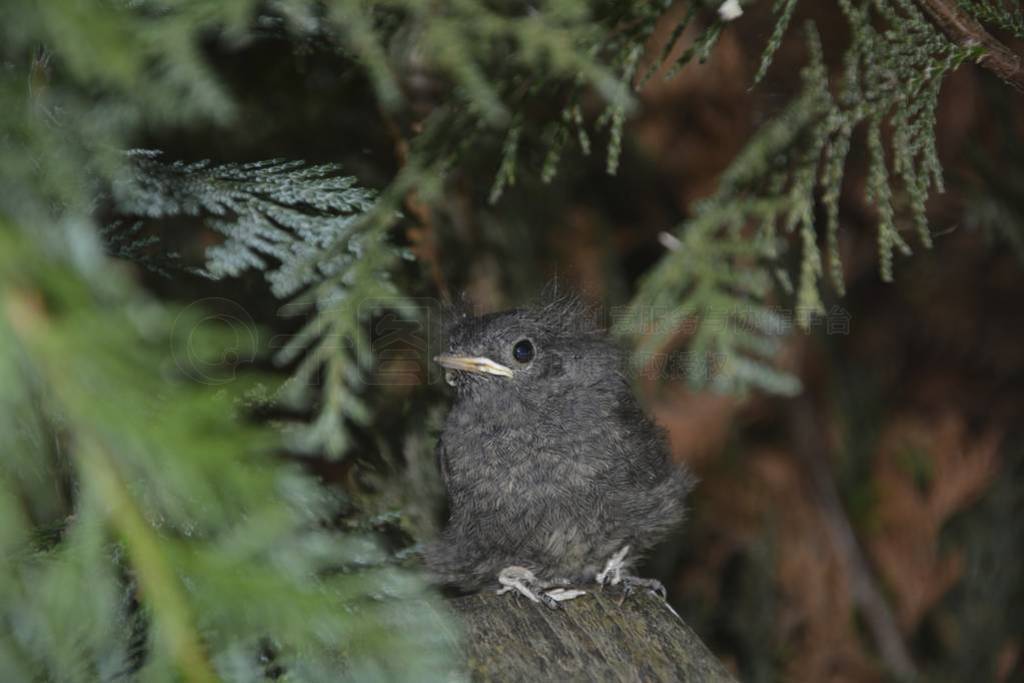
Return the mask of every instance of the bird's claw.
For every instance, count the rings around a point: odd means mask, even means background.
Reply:
[[[663,600],[667,600],[667,591],[662,582],[656,579],[639,577],[630,575],[624,575],[622,580],[624,596],[628,596],[638,589],[645,589],[658,596]]]
[[[533,602],[543,604],[552,609],[560,609],[560,603],[584,595],[587,591],[566,588],[570,581],[562,579],[548,582],[541,582],[529,569],[519,566],[510,566],[502,570],[497,577],[502,588],[495,592],[500,595],[509,592],[524,596]]]
[[[667,592],[663,584],[658,580],[639,577],[627,573],[625,566],[625,558],[631,547],[626,545],[608,560],[604,568],[595,578],[598,584],[602,586],[614,586],[622,584],[623,590],[623,600],[639,588],[646,589],[658,596],[664,601],[667,597]]]

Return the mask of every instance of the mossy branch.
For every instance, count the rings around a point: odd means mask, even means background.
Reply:
[[[986,31],[982,25],[966,12],[957,6],[945,0],[916,0],[936,25],[951,41],[964,48],[982,47],[985,53],[977,59],[977,63],[990,71],[1018,91],[1024,94],[1024,64],[1021,57],[1012,51]]]

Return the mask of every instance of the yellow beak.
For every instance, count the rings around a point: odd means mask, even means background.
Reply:
[[[458,370],[482,374],[488,374],[512,378],[514,372],[508,367],[495,362],[485,357],[477,357],[450,355],[439,355],[434,358],[435,362],[447,369]]]

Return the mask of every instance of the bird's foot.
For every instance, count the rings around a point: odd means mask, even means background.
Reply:
[[[622,579],[624,597],[628,596],[638,589],[645,589],[658,596],[663,600],[667,600],[667,591],[664,585],[658,579],[646,578],[630,575],[625,575]]]
[[[552,609],[557,609],[561,607],[560,603],[584,595],[586,591],[567,588],[570,583],[567,579],[558,579],[551,581],[541,581],[529,569],[519,566],[510,566],[502,570],[497,577],[502,588],[495,592],[500,595],[509,592],[524,596],[533,602],[543,604]]]
[[[596,582],[602,586],[610,585],[615,586],[622,582],[625,566],[625,558],[631,548],[628,544],[612,556],[606,563],[602,571],[596,575]]]
[[[595,580],[601,587],[622,585],[623,600],[638,589],[645,589],[665,600],[667,596],[667,592],[663,584],[659,580],[639,577],[626,572],[625,558],[631,548],[627,545],[610,558],[601,572],[596,575]]]

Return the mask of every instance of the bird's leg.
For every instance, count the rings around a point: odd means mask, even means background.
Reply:
[[[596,582],[602,586],[610,585],[614,586],[617,585],[622,581],[625,564],[624,560],[630,549],[630,545],[626,545],[606,562],[605,566],[601,572],[596,575]]]
[[[640,577],[627,573],[625,559],[631,547],[627,544],[607,561],[603,570],[595,576],[595,581],[602,586],[610,585],[615,586],[621,583],[623,587],[623,597],[628,596],[639,588],[644,588],[659,596],[664,600],[667,596],[667,592],[663,584],[659,580]]]
[[[587,591],[566,588],[571,582],[567,579],[558,579],[551,581],[540,581],[529,569],[519,566],[511,566],[501,570],[497,578],[502,587],[496,593],[501,594],[512,592],[526,597],[533,602],[541,603],[550,608],[555,609],[560,608],[560,603],[584,595]]]

